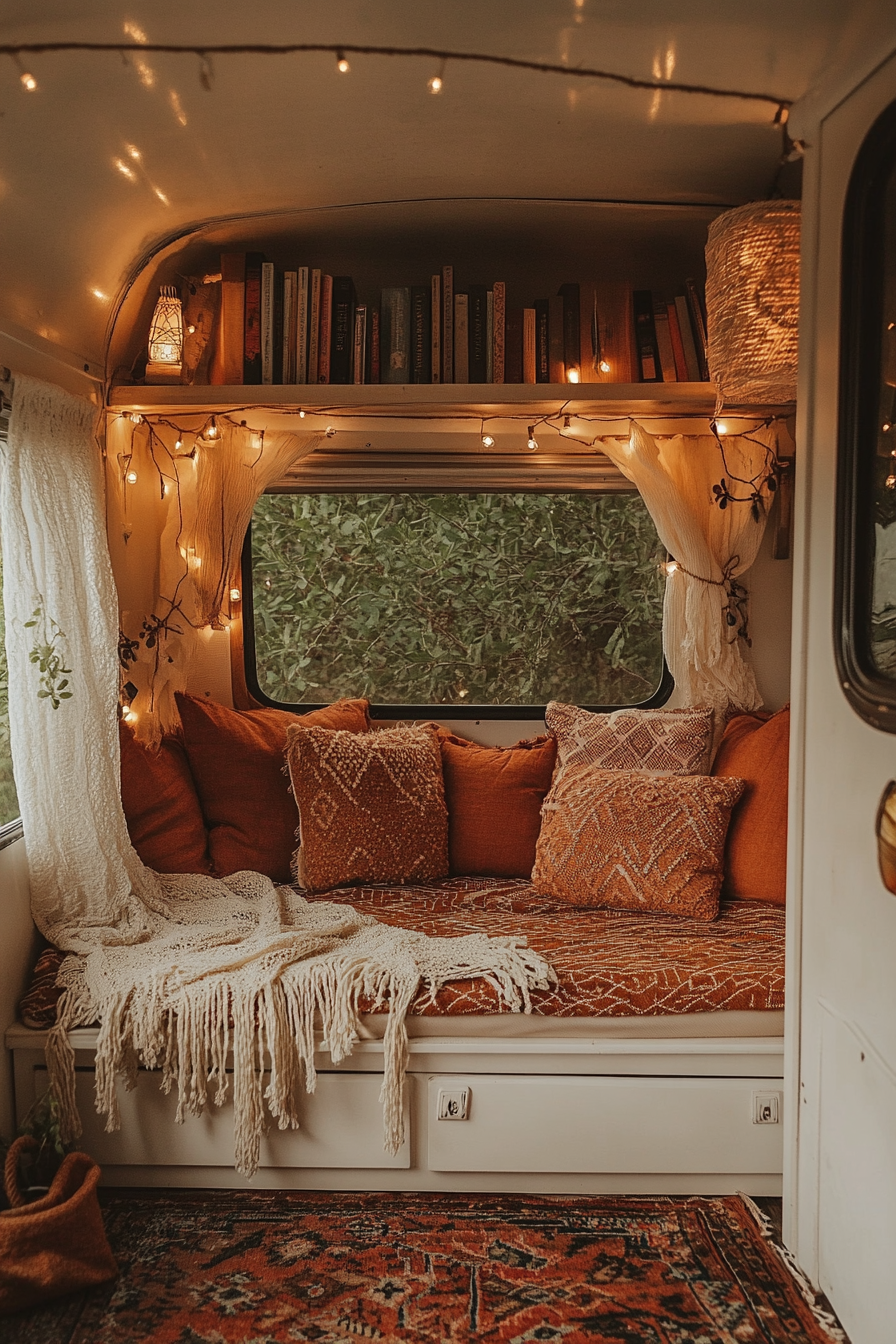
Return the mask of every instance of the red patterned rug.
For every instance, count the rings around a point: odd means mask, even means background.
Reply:
[[[738,1198],[532,1197],[493,1195],[289,1193],[288,1192],[106,1192],[103,1203],[110,1241],[122,1270],[117,1284],[0,1321],[0,1337],[8,1344],[118,1344],[153,1340],[161,1344],[278,1344],[295,1341],[352,1344],[361,1339],[391,1341],[597,1342],[607,1344],[821,1344],[845,1340],[835,1321],[787,1269],[766,1222],[762,1228],[746,1202]]]

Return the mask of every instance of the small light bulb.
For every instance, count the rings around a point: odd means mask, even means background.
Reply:
[[[299,414],[299,418],[305,418],[306,414],[305,411],[300,409],[298,413]]]
[[[530,451],[534,451],[538,449],[538,443],[535,437],[535,431],[534,426],[529,426],[528,431],[527,447]]]
[[[133,424],[138,425],[142,423],[143,419],[142,415],[135,413],[130,414],[130,419]]]
[[[439,94],[443,88],[443,80],[438,74],[429,79],[428,84],[429,91],[433,94]]]
[[[174,448],[175,451],[181,451],[183,447],[183,440],[179,435],[175,441]]]
[[[882,426],[882,432],[887,433],[891,430],[892,426],[890,421],[885,421]]]
[[[191,335],[195,333],[196,329],[195,324],[189,324],[186,329],[187,333]]]
[[[330,438],[334,437],[336,433],[336,429],[329,425],[326,429],[326,437]]]
[[[126,479],[128,483],[132,485],[136,484],[138,478],[136,471],[130,470],[127,474]]]
[[[896,327],[896,322],[889,322],[887,328],[888,331],[894,330]]]
[[[494,437],[488,433],[484,433],[481,440],[484,447],[488,449],[494,447],[495,443]]]
[[[137,721],[137,715],[129,706],[122,709],[122,717],[126,723],[133,723]]]
[[[20,75],[20,81],[27,92],[28,91],[34,91],[38,88],[36,78],[29,72],[25,71]]]
[[[579,369],[575,366],[571,366],[567,371],[567,381],[571,384],[578,384],[580,376],[579,373]]]
[[[886,486],[888,489],[892,489],[896,488],[896,475],[890,474],[886,479]]]
[[[257,452],[263,445],[263,435],[257,432],[253,432],[250,437],[250,447]]]
[[[716,422],[716,427],[717,433],[721,436],[725,436],[728,432],[728,428],[726,422]]]
[[[674,560],[670,560],[661,567],[664,573],[668,576],[673,575],[679,568],[678,563]]]
[[[350,69],[349,63],[342,52],[339,52],[337,56],[337,70],[343,74],[348,73]]]
[[[240,589],[236,587],[232,587],[230,590],[230,598],[231,602],[236,603],[240,602],[241,598],[241,594]]]
[[[611,372],[611,368],[610,363],[606,360],[601,360],[599,364],[599,369],[601,373],[607,374]]]
[[[205,430],[205,438],[213,440],[217,438],[219,433],[217,423],[215,417],[212,416]]]

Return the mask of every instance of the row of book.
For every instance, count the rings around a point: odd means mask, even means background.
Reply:
[[[611,383],[701,381],[707,379],[705,314],[701,295],[691,279],[672,300],[617,280],[567,283],[551,298],[537,300],[531,307],[509,307],[504,282],[455,289],[453,266],[444,266],[427,285],[384,288],[378,305],[359,302],[352,278],[305,267],[280,272],[258,252],[230,252],[221,255],[221,302],[218,338],[209,376],[213,384],[263,384]]]

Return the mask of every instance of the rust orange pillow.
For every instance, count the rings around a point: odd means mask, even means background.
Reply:
[[[272,708],[238,711],[211,701],[180,694],[176,697],[183,725],[184,745],[209,834],[209,851],[214,870],[221,877],[242,869],[263,873],[276,882],[291,882],[291,859],[296,846],[298,816],[284,762],[287,731],[289,727],[321,726],[365,734],[370,727],[367,700],[345,700],[301,716]]]
[[[137,740],[132,731],[123,721],[119,722],[121,789],[122,802],[131,842],[142,861],[149,867],[164,873],[211,873],[208,834],[187,758],[181,742],[173,736],[164,737],[157,752]]]
[[[555,739],[543,736],[508,747],[486,748],[451,734],[439,735],[448,818],[449,870],[452,875],[530,877],[535,857],[535,848],[541,824],[541,806],[550,787],[556,756]]]
[[[396,728],[365,734],[292,726],[287,733],[286,755],[300,819],[300,841],[295,860],[295,879],[308,891],[323,891],[356,883],[398,883],[442,878],[448,871],[447,820],[438,737],[432,727]]]
[[[597,713],[559,702],[550,702],[545,717],[548,728],[558,743],[557,773],[570,766],[587,764],[596,769],[612,769],[665,774],[708,774],[714,716],[710,707],[650,710],[626,709],[605,713]]]
[[[582,907],[599,906],[685,916],[707,921],[717,916],[723,873],[725,839],[731,812],[744,787],[739,778],[714,779],[703,776],[661,776],[621,770],[600,771],[588,766],[571,766],[556,779],[545,803],[532,880],[536,892]]]
[[[790,711],[788,706],[770,718],[749,714],[738,715],[729,722],[722,739],[713,768],[713,775],[720,778],[735,776],[747,781],[744,793],[734,812],[729,832],[725,864],[725,895],[781,905],[785,904]]]

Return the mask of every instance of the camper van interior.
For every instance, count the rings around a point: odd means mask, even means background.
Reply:
[[[19,0],[0,14],[0,505],[5,643],[0,730],[0,1134],[10,1138],[50,1087],[61,1134],[100,1162],[104,1189],[779,1197],[791,1262],[831,1303],[853,1344],[893,1344],[892,1261],[896,1238],[896,245],[896,13],[882,0],[676,0],[640,7],[599,0],[336,3]]]

